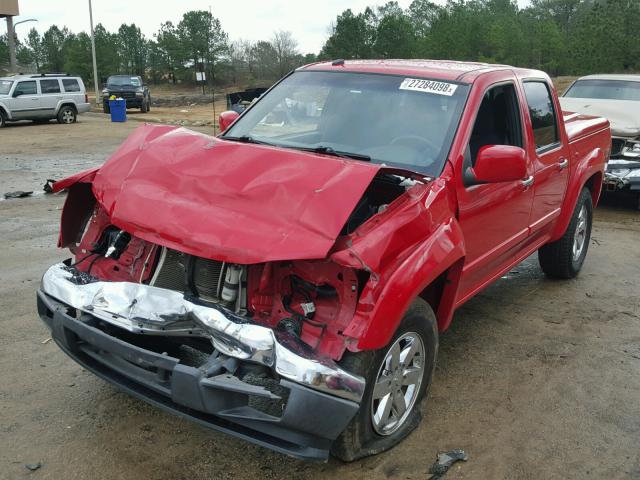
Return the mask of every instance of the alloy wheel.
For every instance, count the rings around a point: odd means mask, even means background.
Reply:
[[[420,335],[414,332],[408,332],[396,339],[389,349],[378,371],[373,391],[371,409],[371,418],[374,430],[381,435],[391,435],[403,425],[413,408],[419,393],[423,377],[425,364],[425,352],[424,343]]]
[[[573,260],[578,261],[583,253],[586,243],[587,233],[588,227],[587,208],[583,203],[579,212],[575,231],[573,245],[572,250]]]

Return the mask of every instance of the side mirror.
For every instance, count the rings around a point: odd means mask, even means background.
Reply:
[[[490,145],[481,147],[477,155],[475,165],[469,169],[472,184],[485,183],[497,183],[521,180],[525,178],[527,173],[526,156],[526,152],[521,148],[513,146],[503,145]]]
[[[12,96],[15,98],[20,96],[24,94],[23,93],[21,90],[15,90]]]
[[[234,111],[230,110],[222,112],[219,116],[219,123],[220,133],[224,133],[239,116],[239,113]]]

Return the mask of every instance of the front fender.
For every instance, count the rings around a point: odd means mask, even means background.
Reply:
[[[465,254],[463,233],[456,219],[452,217],[436,228],[428,238],[407,258],[395,270],[382,287],[379,296],[372,309],[368,311],[357,310],[350,329],[346,329],[345,334],[359,338],[356,350],[367,350],[381,348],[389,342],[397,328],[404,314],[414,299],[428,286],[441,275],[455,265],[460,263]],[[442,330],[448,325],[453,308],[444,308],[442,313],[439,308],[439,326]],[[364,298],[373,293],[367,289],[376,287],[368,285],[362,293]],[[446,290],[455,290],[457,282],[455,279],[448,279],[456,284],[446,286]]]

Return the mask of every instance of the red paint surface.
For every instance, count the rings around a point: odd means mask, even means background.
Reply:
[[[589,185],[596,203],[610,142],[607,120],[568,115],[566,127],[560,118],[560,145],[554,151],[538,154],[535,147],[521,79],[530,78],[552,83],[542,72],[481,64],[412,61],[346,62],[344,66],[322,63],[304,67],[309,70],[329,70],[395,74],[455,80],[472,84],[467,104],[441,177],[416,184],[349,235],[340,236],[341,228],[381,166],[291,150],[227,142],[171,126],[141,126],[98,172],[88,171],[55,184],[65,189],[77,182],[93,182],[93,192],[108,221],[130,232],[139,243],[135,255],[125,256],[125,265],[110,263],[96,264],[97,272],[110,279],[145,276],[140,260],[152,245],[162,245],[195,255],[250,265],[248,272],[248,307],[256,320],[274,327],[291,313],[285,311],[281,298],[291,294],[291,275],[296,275],[313,284],[329,286],[337,292],[333,298],[313,298],[318,308],[312,322],[303,324],[301,338],[312,347],[337,359],[345,350],[377,349],[388,343],[410,303],[419,295],[432,303],[441,331],[448,327],[455,309],[547,242],[555,240],[564,233],[581,189]],[[533,187],[524,189],[520,179],[470,186],[463,184],[464,157],[481,100],[489,87],[506,81],[515,84],[524,132],[525,170],[517,170],[517,177],[534,176]],[[291,308],[300,314],[304,296],[291,295]],[[566,155],[570,167],[561,170],[557,165]],[[66,205],[65,210],[83,212],[82,207]],[[109,271],[115,266],[126,271],[118,276]],[[553,90],[557,112],[559,106]]]
[[[244,144],[219,140],[178,127],[144,125],[138,128],[99,170],[93,183],[93,191],[98,201],[109,214],[113,224],[142,239],[199,256],[230,262],[247,264],[278,260],[325,258],[351,212],[381,166],[266,146]]]

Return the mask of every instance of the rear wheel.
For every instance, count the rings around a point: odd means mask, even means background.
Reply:
[[[539,249],[538,254],[539,262],[542,269],[547,276],[554,278],[569,279],[577,276],[582,267],[587,254],[591,234],[593,207],[591,195],[588,189],[584,188],[581,192],[572,217],[565,233],[559,240],[545,245]]]
[[[76,122],[76,113],[75,109],[69,106],[63,106],[59,112],[57,118],[58,123],[65,124],[71,124]]]
[[[436,360],[438,345],[437,321],[431,308],[423,299],[417,299],[406,313],[396,333],[388,346],[379,350],[354,353],[347,352],[341,363],[342,368],[365,377],[366,383],[365,392],[358,412],[346,429],[334,443],[331,450],[333,455],[345,461],[349,461],[379,453],[396,445],[418,426],[422,418],[421,403],[425,397],[431,383]]]

